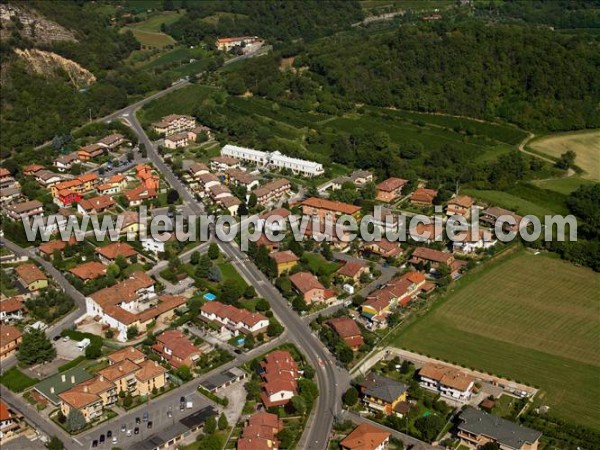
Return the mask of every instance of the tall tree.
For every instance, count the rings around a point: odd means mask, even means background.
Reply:
[[[38,329],[31,329],[23,335],[23,339],[19,347],[19,350],[17,354],[17,359],[21,362],[27,365],[31,365],[51,361],[56,357],[56,350],[52,343],[46,336],[44,332]]]

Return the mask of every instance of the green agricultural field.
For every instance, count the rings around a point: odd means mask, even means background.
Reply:
[[[198,85],[193,85],[183,89],[177,90],[161,98],[155,100],[146,105],[137,115],[143,123],[147,124],[157,120],[166,115],[175,113],[178,114],[193,114],[195,110],[201,103],[204,99],[208,98],[211,93],[216,92],[216,89],[210,87]]]
[[[578,189],[580,186],[594,184],[594,182],[577,176],[570,176],[572,177],[567,177],[534,181],[531,183],[542,189],[557,192],[561,194],[568,195]]]
[[[550,406],[552,414],[570,421],[600,429],[600,385],[597,378],[600,362],[597,346],[600,330],[597,289],[600,282],[599,274],[546,255],[534,255],[524,250],[519,250],[467,275],[424,316],[400,332],[394,342],[396,346],[541,387],[543,402]]]
[[[531,141],[528,145],[534,151],[548,155],[554,158],[559,158],[561,154],[569,150],[574,151],[577,155],[575,162],[576,165],[586,172],[584,177],[596,181],[600,181],[600,130],[599,130],[572,133],[564,133],[547,136]]]
[[[176,11],[166,11],[161,13],[160,13],[149,16],[146,20],[131,25],[131,28],[137,29],[142,31],[153,32],[161,32],[161,24],[169,25],[173,23],[178,20],[182,16]]]
[[[166,34],[158,32],[152,32],[140,30],[141,29],[129,28],[132,32],[141,45],[145,47],[149,47],[162,48],[167,46],[176,42],[173,38]]]

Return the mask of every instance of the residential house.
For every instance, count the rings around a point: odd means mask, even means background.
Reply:
[[[270,258],[274,260],[277,266],[277,276],[280,276],[284,273],[289,271],[298,264],[299,259],[290,249],[285,251],[270,253]]]
[[[199,125],[194,128],[188,132],[191,141],[196,142],[197,142],[197,139],[200,134],[205,133],[208,138],[211,138],[211,129],[208,127],[203,125]]]
[[[193,162],[188,169],[189,174],[193,177],[197,178],[201,175],[207,174],[209,173],[209,169],[207,165],[202,163],[197,162]]]
[[[396,414],[402,416],[402,414],[397,412],[396,407],[400,404],[407,402],[407,393],[408,387],[404,384],[386,377],[370,372],[359,385],[359,389],[362,400],[366,408],[376,413],[382,413],[386,415]],[[397,409],[403,409],[403,405]]]
[[[366,241],[362,243],[362,251],[367,253],[374,254],[378,255],[384,258],[395,258],[400,256],[404,253],[398,242],[392,242],[384,238],[379,239],[381,240],[375,240],[370,242],[366,242]]]
[[[53,202],[61,208],[67,208],[81,201],[83,197],[80,193],[67,188],[59,190],[53,200]]]
[[[10,323],[19,321],[23,319],[27,311],[25,306],[23,297],[19,296],[12,296],[14,297],[7,298],[0,301],[0,322],[5,323]]]
[[[94,144],[87,145],[79,149],[77,153],[80,161],[84,162],[104,155],[106,151],[106,147],[94,143]]]
[[[116,262],[116,259],[121,255],[127,262],[132,263],[133,258],[137,258],[139,254],[132,246],[125,242],[114,242],[102,247],[96,247],[95,250],[99,257],[101,262],[107,265]]]
[[[35,385],[34,390],[50,402],[52,406],[59,407],[61,404],[61,400],[59,394],[69,390],[81,382],[92,379],[93,375],[80,367],[76,367],[46,378]]]
[[[423,290],[427,289],[427,284],[424,275],[419,272],[408,272],[392,280],[383,287],[372,292],[361,306],[361,315],[368,320],[367,326],[372,329],[382,328],[386,326],[386,319],[393,309],[399,306],[404,307],[418,296]]]
[[[72,410],[78,410],[83,416],[86,422],[90,422],[102,416],[104,407],[109,406],[117,402],[119,392],[114,383],[107,379],[103,375],[99,375],[88,380],[82,382],[63,392],[57,395],[61,401],[61,411],[63,415],[68,416]]]
[[[322,164],[315,162],[289,157],[280,153],[279,151],[271,152],[265,152],[247,148],[227,144],[221,149],[221,156],[228,156],[242,160],[251,162],[264,167],[272,167],[278,169],[285,169],[297,174],[305,175],[310,177],[315,176],[322,175],[324,171]]]
[[[155,255],[165,253],[167,242],[174,237],[166,234],[161,234],[154,237],[148,237],[141,240],[142,246],[143,249],[154,254]]]
[[[484,224],[494,228],[496,223],[501,216],[503,219],[515,222],[514,226],[504,220],[502,227],[505,232],[517,232],[522,228],[528,225],[529,221],[521,216],[509,210],[497,207],[492,207],[483,211],[479,220]]]
[[[441,242],[443,239],[444,226],[439,218],[433,218],[433,223],[417,223],[416,226],[409,228],[409,233],[412,240],[419,243],[424,243],[429,244],[435,242]]]
[[[452,241],[453,249],[453,253],[470,254],[482,250],[486,250],[494,246],[498,242],[493,237],[492,233],[486,230],[481,229],[477,230],[469,229],[464,231],[458,232]]]
[[[182,148],[188,146],[190,142],[190,133],[186,132],[182,132],[174,134],[167,136],[164,140],[164,146],[169,149],[173,149]]]
[[[100,179],[98,175],[94,173],[86,173],[69,180],[56,184],[51,187],[51,193],[55,198],[61,190],[67,189],[77,193],[84,194],[89,192],[95,189],[98,184],[100,183]]]
[[[27,165],[23,167],[23,174],[26,176],[34,176],[37,172],[45,169],[45,167],[41,165],[37,164],[30,164],[32,165]]]
[[[127,329],[132,326],[136,326],[141,333],[145,333],[147,326],[152,323],[168,321],[174,316],[174,310],[187,303],[185,297],[180,296],[164,295],[157,297],[154,291],[154,281],[145,272],[135,272],[126,279],[109,288],[105,288],[86,297],[86,312],[88,316],[96,318],[98,322],[104,324],[117,331],[117,339],[123,342],[127,341]]]
[[[124,175],[120,174],[117,174],[112,176],[105,181],[106,184],[109,184],[116,188],[117,188],[117,192],[120,192],[124,190],[127,185],[127,179]]]
[[[77,210],[80,214],[87,215],[92,215],[101,214],[105,212],[111,208],[116,204],[114,200],[110,197],[106,195],[101,195],[88,199],[84,199],[79,202],[77,206]]]
[[[359,425],[345,438],[340,443],[340,448],[343,450],[384,450],[389,442],[391,435],[391,433],[379,427],[366,423],[364,423]]]
[[[125,211],[125,212],[118,214],[118,218],[122,218],[122,224],[120,230],[120,235],[127,235],[131,234],[135,236],[140,232],[140,229],[145,229],[145,224],[140,223],[139,215],[137,211]]]
[[[277,450],[279,447],[279,442],[276,435],[282,430],[284,426],[283,422],[277,415],[266,412],[257,412],[249,417],[247,422],[243,429],[240,437],[237,441],[237,450]]]
[[[144,201],[151,200],[158,197],[155,189],[150,189],[143,185],[141,185],[133,189],[125,191],[123,193],[128,202],[129,206],[132,207],[140,206]]]
[[[258,228],[266,231],[269,230],[273,232],[285,230],[287,227],[287,221],[291,222],[295,220],[295,216],[292,216],[290,211],[284,208],[278,208],[263,214],[259,217],[257,224]]]
[[[16,354],[18,347],[22,340],[22,334],[15,326],[9,325],[0,324],[0,362]]]
[[[59,172],[64,172],[70,170],[74,164],[79,164],[81,161],[77,152],[73,152],[68,154],[61,156],[55,159],[53,163],[54,167],[56,167]]]
[[[238,37],[220,38],[215,40],[215,45],[219,51],[228,51],[235,47],[240,46],[240,47],[255,43],[261,40],[256,36],[242,36]]]
[[[199,184],[203,191],[202,195],[208,192],[209,189],[214,186],[220,185],[221,183],[219,179],[215,174],[209,173],[204,173],[206,174],[199,175],[197,179]]]
[[[238,214],[239,207],[242,203],[237,197],[231,196],[226,196],[216,200],[216,202],[219,206],[228,211],[230,215],[234,216]]]
[[[372,173],[362,170],[357,170],[352,172],[349,176],[343,176],[337,177],[324,184],[319,190],[324,191],[328,189],[332,191],[341,189],[345,183],[351,183],[358,187],[363,187],[367,182],[372,182],[374,178]]]
[[[426,363],[419,371],[419,381],[422,387],[436,392],[443,396],[454,400],[466,402],[470,399],[473,392],[475,381],[474,377],[468,375],[462,371],[453,367],[436,363]]]
[[[268,354],[260,364],[260,375],[264,381],[261,384],[262,391],[261,395],[261,399],[266,408],[287,405],[293,396],[297,395],[298,389],[297,382],[299,378],[298,366],[290,353],[284,350],[277,350]]]
[[[366,273],[369,273],[369,268],[366,263],[359,261],[347,261],[341,268],[336,271],[336,275],[340,277],[346,282],[350,282],[359,283],[361,276]]]
[[[91,280],[94,280],[98,278],[106,275],[107,271],[107,266],[99,262],[95,261],[90,261],[79,265],[69,270],[69,272],[81,280],[85,283]]]
[[[333,303],[337,298],[335,292],[326,288],[320,283],[316,277],[309,272],[298,272],[288,277],[297,292],[302,295],[308,306],[314,302],[320,303],[324,302],[328,304]]]
[[[196,362],[200,357],[202,353],[181,331],[175,329],[165,331],[156,337],[156,342],[151,348],[156,352],[173,367],[178,368],[184,365],[191,368],[195,366]]]
[[[14,436],[19,432],[20,428],[20,424],[22,417],[21,415],[11,410],[9,406],[0,399],[0,444],[6,443],[8,439]]]
[[[104,137],[97,142],[97,144],[110,150],[114,150],[115,149],[125,142],[125,137],[119,133],[114,133],[116,134],[111,134]]]
[[[445,252],[425,247],[417,247],[413,252],[409,263],[416,267],[419,266],[429,265],[433,271],[441,265],[446,265],[452,267],[455,260],[454,256],[450,253]]]
[[[6,212],[9,218],[13,220],[19,220],[27,218],[32,218],[43,215],[43,207],[42,203],[37,200],[32,200],[30,201],[10,204],[5,207]]]
[[[64,180],[63,176],[43,168],[34,172],[34,175],[37,182],[44,187],[47,188],[51,187],[60,182]]]
[[[457,436],[460,440],[461,444],[465,445],[469,448],[479,448],[488,443],[493,443],[498,444],[499,448],[503,450],[537,450],[542,433],[536,430],[519,425],[495,415],[489,414],[469,406],[459,414],[459,423],[457,426]]]
[[[267,317],[259,313],[252,313],[248,310],[237,308],[231,305],[226,305],[217,301],[212,301],[203,305],[200,310],[200,318],[208,322],[215,322],[219,323],[228,330],[235,336],[241,334],[251,334],[255,336],[262,333],[266,332],[269,322]]]
[[[100,195],[111,195],[111,196],[119,193],[120,192],[119,187],[114,185],[110,183],[105,183],[98,185],[96,188],[96,192]]]
[[[18,266],[14,269],[20,283],[30,292],[34,292],[48,287],[48,280],[45,274],[33,263],[27,263]]]
[[[391,177],[380,183],[376,187],[376,200],[388,203],[392,202],[400,198],[404,187],[408,182],[408,180],[403,179],[395,177]]]
[[[346,317],[333,318],[324,323],[333,329],[344,342],[354,351],[356,351],[363,345],[364,341],[360,328],[352,318]]]
[[[112,353],[108,357],[109,365],[113,365],[127,359],[138,365],[145,361],[146,357],[144,353],[138,349],[132,346],[129,346]]]
[[[227,182],[239,186],[243,186],[249,191],[255,187],[259,186],[259,182],[257,178],[249,173],[237,168],[232,169],[225,170],[225,174]]]
[[[4,182],[6,180],[13,179],[11,172],[7,169],[3,167],[0,167],[0,182]]]
[[[346,203],[317,198],[313,197],[305,200],[300,204],[304,215],[320,217],[319,218],[321,222],[329,221],[334,222],[343,215],[348,215],[358,217],[361,209],[359,206],[351,205]]]
[[[140,181],[147,189],[151,189],[158,190],[160,185],[160,177],[154,173],[152,167],[148,165],[144,164],[138,164],[136,167],[136,176]]]
[[[231,169],[238,168],[241,166],[240,160],[233,157],[227,156],[217,156],[210,159],[210,169],[215,172],[224,172]]]
[[[213,185],[208,188],[208,196],[213,202],[217,203],[217,201],[226,197],[231,197],[233,196],[229,188],[221,184],[216,184],[218,185]]]
[[[270,202],[278,201],[285,195],[291,191],[291,184],[288,180],[284,179],[276,179],[257,188],[252,192],[257,198],[257,203],[261,205],[265,205]]]
[[[447,202],[446,214],[449,216],[459,215],[464,217],[468,219],[471,215],[472,210],[476,202],[471,197],[467,196],[458,196],[451,199]]]
[[[437,197],[438,191],[433,189],[423,188],[417,188],[410,196],[410,203],[416,206],[427,207],[433,205],[433,200]]]
[[[271,240],[265,233],[262,233],[259,237],[256,242],[257,248],[263,246],[267,248],[270,252],[278,251],[279,249],[279,242],[275,240]]]
[[[19,185],[11,187],[5,188],[0,189],[0,203],[9,203],[15,201],[21,197],[21,190]]]
[[[135,376],[137,380],[137,390],[139,394],[146,396],[156,392],[167,385],[167,370],[155,361],[147,360],[139,364],[140,368],[136,373]]]
[[[192,116],[171,114],[163,117],[160,121],[152,124],[153,128],[156,133],[163,134],[168,136],[185,131],[193,130],[196,126],[196,121]]]
[[[54,255],[54,252],[58,250],[62,254],[67,245],[67,242],[60,240],[51,240],[53,241],[44,242],[38,246],[38,252],[45,257],[49,259],[52,259]]]

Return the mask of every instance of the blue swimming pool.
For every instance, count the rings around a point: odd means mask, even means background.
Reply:
[[[216,299],[216,295],[212,293],[209,292],[209,293],[204,294],[203,298],[208,301],[212,301]]]

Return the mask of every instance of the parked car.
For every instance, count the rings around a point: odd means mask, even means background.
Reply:
[[[113,443],[111,444],[117,444],[118,442],[118,440],[116,436],[114,437],[113,437],[111,442]]]
[[[135,427],[134,432],[135,435],[138,435],[140,431],[139,428],[140,427]]]
[[[138,417],[136,417],[135,420],[136,425],[139,425],[141,422],[140,418]]]
[[[126,425],[124,424],[122,424],[121,428],[121,432],[126,432]]]
[[[112,438],[112,431],[110,430],[108,430],[106,434],[106,438],[108,439]]]
[[[57,337],[56,335],[53,339],[54,343],[55,342],[59,340],[60,340],[61,336],[59,334]]]
[[[148,429],[151,429],[153,427],[153,423],[152,421],[148,421],[147,426]]]
[[[98,446],[98,442],[97,440],[93,440],[92,444],[92,448],[96,448]]]
[[[126,434],[129,438],[132,434],[132,430],[130,429],[128,429]]]
[[[99,443],[101,444],[105,442],[105,435],[103,434],[101,434],[99,438]]]

